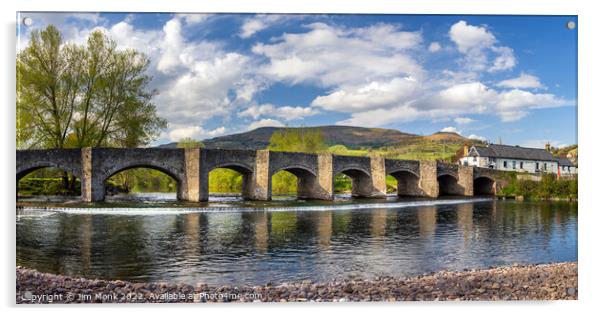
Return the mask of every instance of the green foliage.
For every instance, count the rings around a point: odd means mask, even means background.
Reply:
[[[392,193],[397,192],[397,181],[394,176],[388,175],[387,174],[386,181],[387,193]]]
[[[342,145],[336,145],[329,147],[327,150],[328,152],[336,155],[357,156],[367,156],[369,152],[368,150],[356,150],[348,149],[346,146]]]
[[[543,174],[540,181],[523,179],[519,179],[515,176],[510,178],[507,185],[502,189],[499,195],[504,196],[522,196],[528,199],[539,199],[562,198],[577,198],[578,190],[577,191],[578,182],[577,178],[571,179],[564,178],[558,179],[552,174]]]
[[[222,168],[212,170],[209,174],[209,191],[217,193],[238,193],[242,192],[242,174],[239,173],[233,170]]]
[[[413,139],[401,144],[394,146],[385,147],[374,151],[375,154],[380,155],[387,158],[394,159],[421,160],[437,160],[451,162],[457,151],[462,148],[463,144],[461,143],[434,141],[426,139]]]
[[[172,178],[166,174],[160,171],[148,168],[136,168],[134,169],[126,170],[116,174],[107,180],[110,185],[116,187],[118,191],[129,192],[176,192],[177,188],[177,182]]]
[[[44,196],[57,195],[81,195],[80,186],[80,181],[76,179],[74,191],[65,188],[63,183],[63,179],[59,177],[45,178],[41,178],[27,177],[20,180],[18,186],[18,191],[19,195],[24,196],[33,196],[40,195]]]
[[[322,135],[321,129],[317,128],[283,128],[283,129],[276,131],[272,134],[268,148],[273,151],[303,152],[306,153],[321,153],[326,152],[327,146]]]
[[[177,143],[177,148],[203,148],[204,146],[204,144],[200,141],[190,138],[184,138]]]
[[[347,176],[343,174],[338,174],[335,176],[334,183],[334,189],[335,193],[351,193],[352,189],[352,179]]]
[[[278,195],[288,195],[295,194],[297,190],[297,178],[292,174],[286,171],[281,171],[273,175],[272,180],[272,193]]]
[[[95,31],[91,33],[85,45],[64,43],[61,35],[57,28],[51,25],[42,31],[32,30],[28,47],[17,55],[17,144],[19,148],[57,148],[97,146],[134,147],[149,144],[167,125],[165,120],[157,116],[155,107],[150,101],[157,91],[147,89],[152,77],[145,74],[150,62],[145,55],[134,50],[117,50],[115,42],[101,31]]]

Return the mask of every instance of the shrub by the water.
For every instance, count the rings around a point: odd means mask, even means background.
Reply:
[[[541,180],[539,181],[524,179],[518,179],[516,174],[512,174],[508,180],[508,185],[503,188],[499,194],[502,196],[523,196],[524,198],[531,199],[569,198],[573,199],[577,198],[578,189],[578,182],[577,178],[564,178],[556,179],[555,174],[547,174],[541,175]]]

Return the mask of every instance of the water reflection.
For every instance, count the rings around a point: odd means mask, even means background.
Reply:
[[[445,269],[459,269],[518,263],[577,261],[577,204],[535,202],[491,201],[452,205],[435,205],[405,208],[310,211],[280,211],[192,213],[149,215],[76,214],[56,213],[37,216],[22,216],[17,223],[17,264],[49,272],[100,278],[146,281],[206,282],[212,284],[259,284],[303,279],[328,280],[353,274],[368,277],[384,274],[401,276]]]
[[[437,208],[434,206],[423,207],[417,214],[418,216],[419,231],[419,235],[424,238],[428,238],[433,236],[436,232],[437,216]]]

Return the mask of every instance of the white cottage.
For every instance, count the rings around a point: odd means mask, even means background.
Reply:
[[[557,157],[558,165],[558,171],[559,175],[564,176],[572,176],[576,175],[578,170],[577,166],[572,163],[571,160],[565,157]]]
[[[539,173],[543,172],[550,173],[559,173],[559,162],[557,157],[555,157],[549,152],[544,149],[532,148],[528,148],[516,146],[488,144],[484,146],[465,146],[464,155],[458,162],[463,165],[480,167],[506,171],[510,171],[534,173]]]

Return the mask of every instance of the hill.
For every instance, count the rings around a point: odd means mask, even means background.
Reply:
[[[320,128],[325,141],[330,148],[329,151],[335,154],[364,156],[372,153],[389,158],[406,159],[416,159],[455,161],[463,153],[462,148],[464,144],[472,144],[481,142],[466,138],[456,133],[442,132],[437,132],[431,135],[423,136],[407,133],[392,129],[355,127],[351,126],[320,126],[316,127],[298,127],[294,129],[307,128]],[[265,149],[269,144],[270,138],[274,132],[286,129],[277,127],[263,127],[247,132],[222,136],[202,141],[206,148],[239,149]],[[172,143],[158,146],[164,148],[176,147],[178,143]]]
[[[329,146],[336,145],[343,145],[350,149],[371,148],[378,148],[395,144],[410,138],[416,137],[417,135],[406,133],[391,129],[354,127],[350,126],[319,126],[325,141]],[[265,149],[269,144],[270,138],[274,132],[286,129],[279,127],[262,127],[254,130],[242,133],[227,135],[205,140],[202,141],[206,148],[241,149]],[[177,142],[159,146],[160,147],[176,147]],[[317,127],[297,127],[293,129],[302,129],[315,128]]]
[[[425,136],[424,135],[423,139],[427,140],[443,142],[464,142],[468,139],[456,133],[450,132],[437,132],[431,135]]]

